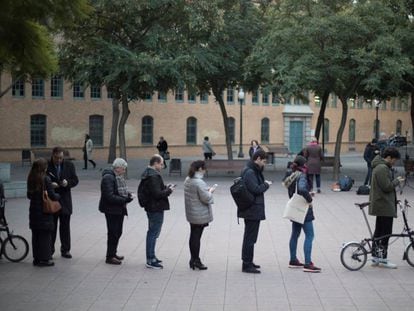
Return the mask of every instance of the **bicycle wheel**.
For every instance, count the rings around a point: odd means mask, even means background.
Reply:
[[[24,237],[17,235],[11,235],[4,240],[2,248],[2,252],[6,258],[10,261],[14,262],[18,262],[24,259],[27,255],[29,251],[29,247],[28,243]]]
[[[407,247],[405,253],[405,259],[407,260],[408,264],[414,267],[414,244],[410,243]]]
[[[341,262],[345,268],[352,271],[356,271],[362,268],[366,264],[367,260],[367,252],[365,248],[359,243],[355,242],[351,242],[343,246],[340,256]]]

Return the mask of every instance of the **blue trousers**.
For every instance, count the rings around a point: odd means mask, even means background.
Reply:
[[[302,228],[305,234],[304,247],[303,245],[304,250],[305,264],[311,263],[312,241],[313,243],[314,236],[313,221],[309,221],[302,224],[296,222],[292,222],[292,231],[290,240],[289,244],[290,252],[290,260],[293,261],[297,259],[296,252],[297,254],[297,242],[300,235]]]
[[[164,216],[164,212],[162,211],[160,212],[147,212],[148,222],[148,229],[146,239],[146,254],[147,262],[151,262],[155,260],[156,256],[155,255],[155,251],[156,241],[160,234],[163,222]]]

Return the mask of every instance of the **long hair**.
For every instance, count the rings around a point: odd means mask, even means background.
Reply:
[[[191,178],[193,178],[196,172],[201,168],[204,170],[205,170],[205,161],[201,160],[197,160],[197,161],[192,162],[189,169],[188,176]]]
[[[33,192],[40,191],[43,189],[44,185],[44,178],[46,174],[47,165],[48,165],[47,161],[43,158],[39,158],[34,161],[30,171],[28,175],[27,184],[28,193],[29,192]]]

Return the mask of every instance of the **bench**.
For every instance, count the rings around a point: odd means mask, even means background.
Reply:
[[[220,159],[218,160],[206,160],[206,175],[208,178],[208,174],[213,172],[221,174],[224,174],[225,176],[230,175],[234,176],[235,175],[239,176],[243,168],[246,166],[247,160],[230,160]]]
[[[334,165],[334,161],[335,157],[333,156],[325,156],[323,160],[321,162],[321,167],[333,167]],[[339,163],[339,166],[342,167],[341,163]]]
[[[291,154],[289,151],[288,147],[284,145],[274,145],[272,146],[266,146],[267,151],[266,154],[268,164],[274,164],[274,158],[277,156],[287,157]]]

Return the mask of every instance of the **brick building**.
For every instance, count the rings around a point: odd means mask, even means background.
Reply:
[[[2,90],[13,83],[13,87],[0,100],[0,161],[20,161],[22,149],[38,150],[51,148],[56,145],[60,145],[68,149],[73,157],[81,160],[84,134],[89,132],[95,144],[94,158],[103,160],[107,158],[112,118],[112,99],[104,87],[90,87],[84,88],[78,84],[65,81],[57,75],[49,80],[35,79],[30,83],[18,80],[14,82],[8,74],[2,74],[1,79]],[[155,146],[160,136],[164,136],[168,143],[171,154],[175,157],[201,154],[201,144],[204,136],[208,136],[218,154],[226,154],[223,122],[219,106],[212,95],[204,94],[200,95],[190,94],[184,90],[174,90],[166,94],[157,92],[148,95],[145,100],[129,103],[131,113],[128,119],[126,130],[127,151],[128,157],[147,157],[156,152]],[[301,149],[313,134],[319,112],[320,100],[309,93],[308,105],[294,98],[283,105],[276,96],[258,90],[255,92],[246,94],[243,106],[243,142],[245,154],[251,140],[256,139],[263,145],[286,145],[293,153]],[[359,99],[349,101],[348,118],[343,137],[342,153],[352,150],[362,151],[365,145],[374,135],[376,110],[372,102]],[[378,117],[380,121],[380,132],[389,135],[393,133],[404,135],[408,131],[410,141],[412,133],[409,109],[412,101],[407,98],[395,98],[382,104],[378,111]],[[341,116],[341,103],[334,95],[329,98],[329,104],[325,114],[325,148],[328,153],[333,153],[336,136]],[[240,108],[237,89],[229,89],[223,94],[227,110],[234,151],[239,149],[239,124]]]

